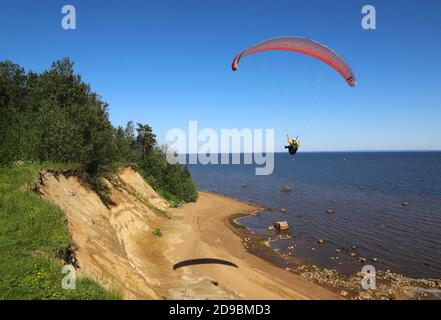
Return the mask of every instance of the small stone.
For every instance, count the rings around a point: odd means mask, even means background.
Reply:
[[[331,209],[327,209],[326,212],[328,214],[332,214],[335,212]]]
[[[351,253],[350,254],[351,257],[355,257],[356,255],[357,254],[353,252]]]
[[[375,257],[371,259],[373,260],[371,261],[375,262],[375,263],[379,261],[379,259]]]
[[[286,192],[291,192],[292,190],[289,186],[285,186],[281,188],[281,191]]]
[[[354,245],[353,244],[351,248],[354,250],[356,250],[358,248]]]
[[[341,253],[341,249],[340,248],[336,248],[335,251],[339,253],[340,251]]]
[[[402,204],[402,206],[406,207],[410,206],[410,203],[407,201],[403,201]]]
[[[324,240],[323,239],[319,239],[316,241],[320,244],[324,244]]]
[[[310,249],[313,251],[317,250],[313,247]]]
[[[338,293],[342,296],[345,297],[349,294],[345,291],[343,290],[342,290]]]
[[[274,226],[270,226],[266,229],[268,229],[268,231],[273,231],[274,230]]]
[[[283,213],[287,212],[286,211],[286,210],[287,209],[283,208],[279,210]]]
[[[362,263],[366,262],[366,258],[361,257],[357,260]]]

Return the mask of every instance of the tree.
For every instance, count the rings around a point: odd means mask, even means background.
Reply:
[[[142,159],[145,159],[146,156],[149,155],[153,148],[156,144],[156,136],[153,132],[152,128],[149,125],[145,124],[137,123],[137,127],[136,131],[138,132],[137,141],[138,145],[139,145],[142,152]]]

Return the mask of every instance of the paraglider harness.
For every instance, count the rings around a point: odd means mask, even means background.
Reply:
[[[300,146],[300,142],[298,141],[298,137],[295,138],[297,139],[290,139],[288,135],[288,146],[285,146],[285,149],[289,149],[288,150],[291,155],[295,155],[297,152]]]

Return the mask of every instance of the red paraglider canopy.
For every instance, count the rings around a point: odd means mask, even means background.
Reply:
[[[356,80],[351,68],[338,54],[329,48],[315,41],[300,37],[288,36],[286,37],[280,37],[267,40],[253,46],[239,53],[234,59],[232,65],[232,70],[237,71],[240,60],[244,57],[259,52],[273,50],[280,50],[291,51],[305,54],[315,58],[327,64],[341,74],[348,84],[349,86],[354,87],[356,84]]]

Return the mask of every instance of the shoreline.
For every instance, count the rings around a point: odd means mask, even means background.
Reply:
[[[268,208],[249,203],[222,194],[200,191],[197,202],[189,203],[177,208],[171,208],[168,203],[161,199],[135,170],[126,168],[118,174],[119,188],[108,182],[114,207],[106,207],[95,192],[81,182],[77,177],[60,175],[44,172],[40,176],[41,183],[38,187],[39,194],[60,207],[65,213],[80,267],[80,274],[93,278],[106,287],[119,287],[126,299],[216,299],[283,300],[318,299],[323,300],[356,299],[431,299],[434,291],[441,292],[441,280],[411,279],[389,272],[377,272],[377,290],[362,290],[360,282],[363,275],[357,274],[351,277],[343,276],[334,270],[328,270],[304,263],[286,254],[281,254],[270,246],[271,241],[279,238],[260,235],[240,224],[238,218],[256,214]],[[188,266],[174,270],[174,265],[182,261],[201,258],[226,260],[239,268],[216,264]],[[287,239],[286,234],[278,233],[279,237]],[[168,214],[159,213],[158,207]]]
[[[244,240],[231,223],[231,218],[240,215],[248,215],[261,211],[261,207],[251,204],[223,195],[208,192],[200,191],[198,202],[186,204],[182,207],[169,210],[173,220],[177,222],[165,230],[164,234],[168,233],[172,235],[170,240],[174,243],[173,248],[167,252],[167,256],[174,262],[190,259],[201,258],[214,258],[223,259],[235,263],[239,268],[234,268],[216,265],[199,265],[176,270],[172,279],[170,279],[171,287],[167,291],[169,297],[177,299],[199,299],[203,298],[232,299],[280,300],[287,299],[293,300],[314,299],[332,300],[343,299],[342,296],[324,287],[314,283],[288,270],[283,269],[264,259],[250,253],[244,245]]]
[[[269,246],[269,242],[278,239],[283,239],[282,232],[272,239],[258,234],[237,222],[238,218],[256,214],[266,209],[264,205],[257,205],[215,192],[200,191],[199,194],[204,202],[208,196],[212,202],[216,199],[227,207],[226,212],[214,218],[219,228],[221,220],[225,229],[218,232],[228,233],[226,229],[235,235],[237,248],[229,248],[229,253],[236,257],[240,254],[240,258],[252,260],[246,268],[254,268],[267,275],[266,286],[294,281],[297,286],[291,291],[298,292],[276,297],[267,297],[262,294],[260,299],[313,299],[317,298],[317,292],[320,292],[320,299],[438,299],[441,287],[441,281],[434,279],[413,279],[388,271],[376,271],[376,290],[362,290],[361,281],[365,275],[360,272],[349,276],[341,274],[335,270],[323,268],[308,264],[286,254],[281,254]],[[248,208],[245,212],[238,212],[232,213],[228,208],[232,202],[239,203],[239,207]],[[199,276],[206,271],[214,278],[219,275],[213,271],[208,272],[207,268],[197,267]],[[304,294],[305,288],[314,290],[309,294]],[[199,213],[194,213],[198,219],[203,218]],[[249,297],[247,293],[240,295],[245,298]],[[217,249],[212,251],[217,254]],[[294,288],[290,284],[290,289]]]

